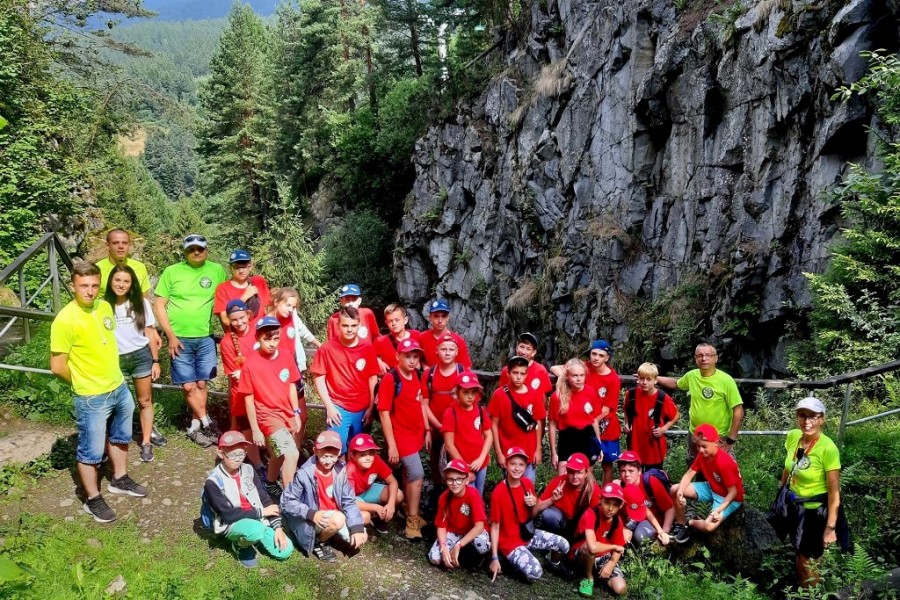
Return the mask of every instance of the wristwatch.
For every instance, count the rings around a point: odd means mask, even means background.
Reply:
[[[159,359],[152,359],[152,363],[154,364],[158,364],[160,363]]]
[[[297,415],[301,415],[302,414],[302,410],[298,408],[296,408],[292,411]]]
[[[724,441],[730,445],[732,445],[736,444],[737,440],[737,439],[729,437],[725,437],[724,440]]]

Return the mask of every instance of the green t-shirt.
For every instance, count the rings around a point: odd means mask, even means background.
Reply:
[[[136,275],[141,288],[142,294],[146,295],[150,291],[151,286],[146,266],[141,262],[127,257],[125,264],[133,269]],[[114,265],[108,257],[101,260],[96,263],[97,267],[101,270],[101,276],[99,297],[103,297],[107,286],[107,282]]]
[[[692,433],[698,425],[706,423],[713,425],[718,431],[721,436],[728,436],[732,425],[734,407],[743,404],[737,385],[732,377],[718,369],[710,377],[703,377],[698,369],[693,369],[680,378],[677,383],[678,389],[689,391],[690,401],[689,415],[690,419],[689,428]]]
[[[794,472],[789,477],[788,482],[790,489],[799,497],[811,497],[828,492],[826,472],[841,469],[839,449],[830,438],[822,434],[810,450],[806,452],[795,470],[794,469],[797,450],[802,434],[800,428],[788,432],[785,443],[786,455],[784,468],[790,473]],[[822,504],[818,503],[805,503],[806,508],[815,508]]]
[[[200,267],[193,267],[185,261],[166,267],[157,284],[155,292],[156,296],[168,299],[167,313],[172,330],[177,337],[194,338],[208,336],[211,332],[210,323],[216,287],[228,278],[224,268],[216,262],[207,261]]]
[[[119,364],[118,348],[114,332],[116,325],[113,309],[106,301],[97,300],[91,309],[82,308],[73,300],[58,313],[51,326],[50,347],[51,352],[67,354],[67,364],[71,372],[72,386],[75,395],[88,396],[108,393],[121,385],[124,380]]]

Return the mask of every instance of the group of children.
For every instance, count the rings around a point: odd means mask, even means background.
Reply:
[[[232,540],[242,565],[256,565],[256,545],[277,559],[288,558],[295,543],[305,554],[334,561],[333,546],[353,554],[367,541],[366,525],[382,532],[403,511],[406,539],[422,539],[421,498],[425,473],[421,452],[427,451],[435,490],[440,492],[433,522],[436,539],[427,554],[430,563],[458,569],[465,554],[486,558],[494,579],[505,567],[530,582],[541,577],[544,569],[534,552],[547,552],[547,568],[566,577],[578,573],[580,593],[591,596],[596,576],[618,595],[626,590],[620,563],[626,543],[687,541],[691,528],[711,532],[743,502],[743,487],[734,458],[718,449],[718,430],[706,424],[695,429],[700,454],[676,486],[661,469],[666,457],[666,431],[676,423],[680,413],[670,397],[656,388],[657,368],[648,362],[638,368],[638,386],[625,394],[624,423],[619,423],[620,378],[609,364],[613,348],[602,339],[591,344],[589,360],[574,359],[549,369],[558,379],[554,390],[548,370],[534,359],[540,343],[531,332],[520,335],[515,354],[503,368],[497,388],[483,407],[484,389],[472,369],[465,341],[447,327],[451,310],[445,300],[434,300],[428,307],[431,328],[423,332],[409,330],[406,308],[394,303],[383,310],[388,333],[378,336],[374,314],[359,306],[361,291],[350,283],[341,289],[341,309],[328,320],[329,340],[321,345],[297,317],[299,295],[291,287],[272,291],[270,302],[249,302],[246,292],[216,308],[227,330],[220,349],[231,390],[231,430],[219,438],[218,463],[204,487],[204,504],[216,531]],[[302,375],[306,365],[303,341],[320,346],[310,369],[326,409],[327,429],[314,438],[314,454],[298,467],[307,417]],[[534,484],[536,467],[542,463],[545,428],[549,438],[550,463],[557,473],[539,495]],[[492,454],[504,476],[492,489],[488,514],[483,495]],[[686,518],[687,499],[713,503],[707,518]],[[383,447],[367,432],[376,419],[381,424]],[[600,462],[603,481],[595,481],[593,465]],[[627,434],[627,451],[620,452],[621,431]],[[260,298],[263,283],[252,283]],[[269,449],[265,468],[262,447]],[[701,472],[706,482],[693,481]]]

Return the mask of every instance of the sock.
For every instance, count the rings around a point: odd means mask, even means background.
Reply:
[[[199,429],[200,427],[200,421],[197,419],[192,419],[192,421],[190,426],[188,429],[188,433],[193,432]]]
[[[210,424],[210,419],[208,415],[201,417],[200,422],[201,422],[203,427],[208,427]]]

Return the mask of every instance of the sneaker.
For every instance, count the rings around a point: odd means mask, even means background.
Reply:
[[[221,432],[217,429],[213,427],[213,423],[211,422],[210,426],[204,427],[202,425],[200,429],[204,436],[206,436],[215,445],[217,444],[219,439],[221,436]]]
[[[564,579],[569,579],[573,577],[573,572],[565,562],[561,560],[555,562],[547,558],[546,569],[551,572]]]
[[[101,495],[97,495],[96,497],[87,499],[83,506],[83,510],[87,513],[93,516],[94,520],[101,523],[108,523],[113,521],[117,518],[115,512],[110,508]]]
[[[222,433],[217,424],[216,419],[210,418],[209,424],[204,428],[201,424],[201,428],[211,433],[213,438],[216,440],[220,437]]]
[[[109,493],[127,495],[135,497],[145,497],[147,494],[147,489],[137,483],[126,474],[118,479],[112,479],[108,485],[108,489]]]
[[[689,541],[691,537],[691,533],[690,529],[687,525],[676,523],[673,527],[671,532],[671,536],[678,544],[683,544]]]
[[[418,541],[422,539],[422,531],[421,533],[422,519],[417,515],[415,516],[407,516],[404,534],[407,540],[414,541]]]
[[[151,444],[158,447],[162,447],[167,444],[167,440],[158,430],[154,425],[151,432],[150,440]]]
[[[187,432],[187,437],[192,441],[203,448],[211,447],[215,442],[215,441],[206,435],[203,428],[199,428],[195,430]]]
[[[263,477],[264,484],[266,491],[272,499],[273,501],[278,502],[283,492],[280,482],[271,482],[267,481]]]
[[[244,546],[237,542],[233,542],[232,547],[240,563],[247,568],[254,568],[258,566],[257,553],[255,547],[251,544]]]
[[[140,452],[140,460],[143,462],[152,462],[154,458],[153,453],[153,444],[142,444]]]
[[[373,518],[371,523],[374,530],[380,534],[384,534],[388,533],[389,529],[388,527],[388,523],[379,518]]]
[[[588,597],[592,597],[594,590],[594,583],[593,579],[582,579],[579,584],[578,593],[583,596]]]
[[[255,472],[261,483],[262,482],[266,482],[267,476],[267,466],[263,464],[259,464],[261,465],[254,467]]]
[[[331,562],[335,561],[337,557],[331,547],[318,541],[314,546],[312,553],[317,559],[327,562]]]

